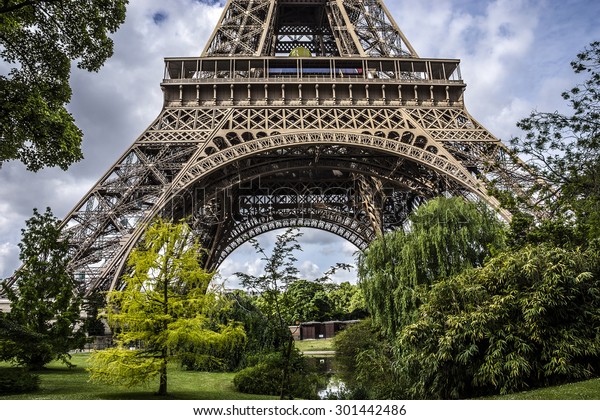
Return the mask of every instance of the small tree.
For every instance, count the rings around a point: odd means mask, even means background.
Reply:
[[[48,207],[43,215],[35,209],[33,217],[27,221],[20,247],[20,258],[24,266],[15,273],[16,288],[3,287],[11,303],[11,311],[6,316],[7,320],[16,325],[26,334],[27,340],[4,341],[0,356],[3,360],[11,360],[20,365],[25,365],[33,369],[40,369],[52,360],[59,359],[69,366],[69,350],[82,348],[85,341],[85,334],[80,328],[81,299],[77,296],[74,278],[68,269],[68,242],[61,235],[60,223],[52,214]]]
[[[288,326],[298,320],[307,320],[302,317],[324,316],[331,309],[329,299],[323,286],[339,270],[347,270],[352,267],[348,264],[338,263],[334,265],[320,277],[312,280],[300,280],[299,271],[295,265],[297,259],[293,253],[303,250],[297,240],[302,234],[299,230],[291,228],[277,236],[276,242],[270,256],[257,240],[250,241],[257,253],[266,264],[263,273],[259,276],[238,272],[234,274],[241,280],[242,286],[258,294],[260,298],[261,309],[265,312],[272,322],[286,332],[285,337],[289,335]],[[306,302],[307,292],[313,298],[313,302]],[[308,307],[315,303],[315,308]],[[313,296],[317,292],[321,296]]]
[[[250,243],[265,263],[263,274],[256,276],[240,272],[234,273],[241,281],[242,286],[260,295],[262,310],[269,317],[269,322],[275,325],[282,331],[286,331],[290,321],[285,319],[281,298],[282,294],[290,284],[298,279],[299,271],[295,265],[297,259],[294,255],[295,251],[301,250],[298,238],[303,234],[295,229],[288,229],[282,234],[277,236],[275,245],[270,255],[254,238]]]
[[[138,248],[131,253],[128,262],[129,271],[123,278],[125,285],[123,290],[109,292],[106,317],[111,328],[116,331],[115,340],[118,347],[96,352],[91,356],[91,380],[119,385],[130,386],[147,382],[159,375],[158,395],[167,395],[167,365],[170,360],[211,357],[197,349],[207,349],[212,346],[233,345],[243,346],[245,339],[243,328],[239,324],[215,326],[212,320],[218,307],[216,294],[210,292],[208,287],[214,274],[204,271],[199,262],[201,250],[199,244],[192,239],[193,233],[186,223],[174,224],[159,220],[148,228],[144,239]]]
[[[294,253],[302,250],[297,240],[302,234],[298,229],[290,228],[282,234],[278,235],[273,249],[270,255],[255,239],[249,241],[265,263],[263,275],[257,276],[239,272],[235,273],[245,288],[252,290],[259,295],[262,308],[274,330],[281,338],[277,340],[278,346],[283,352],[283,370],[280,398],[292,397],[289,385],[289,372],[292,358],[293,338],[288,326],[296,320],[297,313],[290,311],[291,303],[291,294],[285,294],[286,290],[295,282],[299,280],[299,271],[294,264],[297,260]],[[325,273],[321,278],[315,279],[315,282],[326,282],[338,269],[348,269],[350,265],[338,263]]]
[[[290,392],[288,382],[293,339],[288,329],[289,321],[285,319],[281,296],[289,284],[298,279],[299,270],[295,266],[296,259],[294,252],[302,249],[296,239],[302,234],[297,230],[288,228],[284,233],[278,236],[273,250],[270,257],[259,242],[253,239],[249,241],[256,251],[266,263],[263,275],[255,276],[240,272],[234,273],[241,281],[243,287],[250,289],[259,294],[263,311],[267,316],[268,321],[278,337],[274,340],[277,347],[281,348],[284,353],[283,373],[281,377],[280,398],[289,397]]]

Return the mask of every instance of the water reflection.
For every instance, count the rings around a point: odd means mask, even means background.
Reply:
[[[347,389],[341,379],[336,376],[335,368],[334,357],[325,357],[318,356],[314,357],[306,357],[309,363],[317,373],[324,376],[325,380],[326,386],[318,392],[319,399],[325,399],[334,400],[341,399],[346,392],[347,394]]]
[[[329,378],[326,388],[318,392],[319,398],[323,400],[333,400],[344,399],[343,396],[348,393],[348,391],[344,383],[341,379],[334,375]]]

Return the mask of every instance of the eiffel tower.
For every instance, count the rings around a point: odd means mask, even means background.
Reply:
[[[423,202],[439,195],[463,196],[470,200],[480,200],[499,210],[505,219],[511,217],[488,192],[490,185],[522,195],[521,188],[532,181],[520,161],[513,159],[505,146],[469,115],[464,104],[464,87],[458,59],[420,59],[381,0],[228,0],[218,24],[200,57],[166,58],[163,78],[164,105],[159,115],[65,218],[63,226],[72,243],[72,269],[90,291],[118,288],[128,255],[140,240],[148,223],[158,215],[178,220],[187,217],[207,252],[205,267],[215,269],[238,246],[261,233],[285,227],[310,227],[332,232],[364,250],[378,234],[401,227],[410,211]]]

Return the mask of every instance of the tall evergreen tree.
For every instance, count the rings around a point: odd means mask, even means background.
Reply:
[[[20,246],[20,256],[23,266],[16,274],[16,288],[3,288],[11,302],[11,311],[6,316],[9,321],[19,326],[21,330],[27,333],[28,340],[4,341],[1,357],[35,369],[40,369],[52,360],[59,359],[68,364],[70,350],[83,347],[85,336],[80,324],[81,299],[77,294],[75,281],[68,269],[68,242],[61,235],[60,223],[48,208],[42,215],[35,208],[33,217],[27,221]]]

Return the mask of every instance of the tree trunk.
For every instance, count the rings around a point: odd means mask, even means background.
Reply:
[[[168,350],[164,347],[161,353],[162,363],[160,374],[160,381],[158,395],[163,396],[167,395],[167,368]],[[167,331],[168,327],[168,323],[166,319],[168,315],[169,310],[168,301],[168,286],[169,282],[168,279],[161,276],[163,287],[163,312],[165,316],[162,327],[162,332]],[[167,265],[169,260],[169,246],[167,246],[167,255],[164,260],[162,272],[165,273],[168,271]]]
[[[167,357],[166,350],[163,350],[162,359],[162,364],[160,372],[160,378],[159,389],[157,394],[161,396],[163,396],[167,395]]]
[[[284,355],[284,365],[281,385],[280,392],[280,400],[289,399],[293,399],[292,390],[291,392],[289,381],[290,380],[291,356],[294,340],[292,335],[290,334],[287,345]]]

